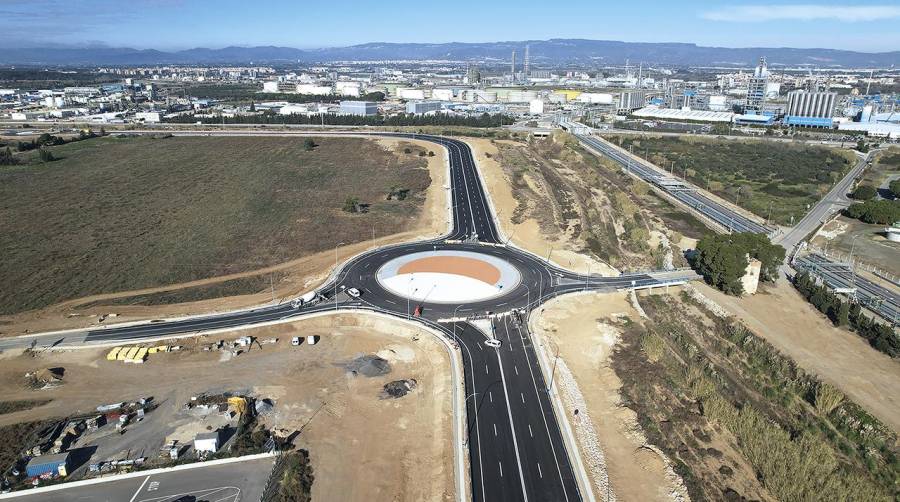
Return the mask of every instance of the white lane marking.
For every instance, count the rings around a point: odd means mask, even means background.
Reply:
[[[529,371],[531,375],[536,397],[541,411],[541,415],[544,423],[548,441],[550,444],[556,465],[560,481],[562,484],[565,500],[568,501],[568,495],[563,478],[555,446],[550,434],[549,427],[544,409],[541,400],[532,366],[527,348],[525,348],[523,343],[523,350],[525,354]],[[525,337],[525,333],[518,327],[514,328],[519,331],[520,336]],[[504,320],[505,324],[508,321]],[[549,391],[548,393],[548,400],[549,398]]]
[[[516,365],[514,365],[514,366],[515,373],[518,377],[519,373]]]
[[[538,473],[539,471],[539,476],[541,479],[543,478],[542,473],[541,467],[540,463],[537,463]]]
[[[498,462],[498,464],[500,472],[500,476],[502,479],[503,475],[502,463]]]
[[[528,426],[530,437],[533,438],[534,436],[532,428],[530,424]]]
[[[485,365],[486,373],[487,374],[489,374],[489,368],[487,364]]]
[[[512,414],[505,377],[502,364],[502,360],[498,350],[497,354],[499,370],[501,375],[501,379],[503,387],[508,414],[510,428],[513,440],[514,450],[516,454],[517,464],[520,477],[520,482],[522,490],[523,500],[527,502],[528,498],[524,480],[524,475],[521,463],[520,453],[519,453],[516,435],[514,427]]]
[[[520,393],[521,398],[523,405],[525,402],[524,394]]]
[[[493,402],[492,397],[492,392],[489,391],[489,399],[491,403]]]
[[[496,423],[493,424],[493,428],[495,436],[495,438],[498,434],[496,424]]]
[[[143,488],[147,482],[150,478],[149,474],[141,484],[135,493],[134,493],[129,502],[134,502],[134,501],[140,493]]]

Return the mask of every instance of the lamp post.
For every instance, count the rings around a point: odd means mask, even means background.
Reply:
[[[335,311],[339,310],[338,309],[337,292],[337,285],[339,281],[338,265],[338,261],[337,252],[338,247],[345,244],[345,241],[340,243],[336,244],[334,249],[335,255],[335,264],[334,293]]]

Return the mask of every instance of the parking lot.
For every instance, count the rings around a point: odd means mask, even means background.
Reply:
[[[78,501],[167,502],[196,502],[205,501],[233,502],[248,500],[259,500],[273,465],[273,457],[215,465],[202,465],[192,468],[80,486],[75,486],[54,491],[32,494],[25,492],[0,496],[0,500],[9,497],[19,501],[63,502]]]

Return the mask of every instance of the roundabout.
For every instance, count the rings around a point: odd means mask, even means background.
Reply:
[[[499,257],[475,252],[458,250],[434,250],[403,255],[390,260],[383,264],[376,274],[377,281],[386,290],[398,296],[416,301],[443,304],[456,304],[497,298],[511,291],[519,284],[521,277],[519,270],[507,261]]]

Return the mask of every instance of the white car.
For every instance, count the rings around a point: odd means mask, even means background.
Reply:
[[[356,288],[350,288],[346,290],[346,293],[350,296],[354,298],[359,298],[361,294],[360,290]]]
[[[497,339],[492,338],[485,341],[484,344],[489,347],[495,348],[499,348],[500,347],[502,343],[501,341]]]

